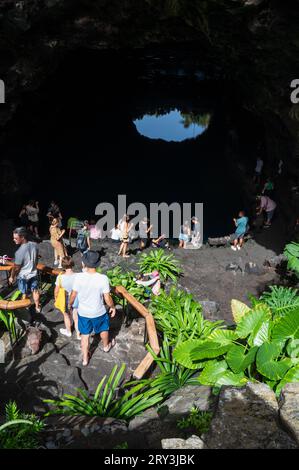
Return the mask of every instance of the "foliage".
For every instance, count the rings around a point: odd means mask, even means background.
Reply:
[[[201,371],[198,377],[198,383],[215,387],[226,385],[241,386],[249,380],[266,382],[278,395],[286,379],[290,381],[298,381],[299,373],[299,308],[297,292],[295,289],[289,289],[278,287],[272,287],[271,291],[262,295],[252,308],[245,308],[242,302],[232,301],[233,313],[236,324],[234,331],[225,329],[216,330],[203,339],[190,339],[177,345],[173,353],[175,360],[182,365],[191,369]]]
[[[82,415],[106,417],[111,417],[128,420],[139,414],[143,411],[153,406],[162,401],[163,397],[161,392],[155,388],[151,388],[145,387],[143,383],[139,382],[128,390],[123,395],[119,396],[119,391],[123,378],[126,365],[122,364],[118,371],[118,365],[114,366],[108,378],[105,375],[100,382],[93,396],[89,396],[85,390],[77,389],[80,396],[76,396],[64,394],[62,398],[57,400],[44,400],[45,403],[53,404],[54,408],[45,415],[59,414],[70,415]]]
[[[111,270],[107,271],[106,275],[108,276],[109,280],[111,286],[115,287],[120,285],[126,288],[126,290],[138,300],[142,303],[148,298],[149,298],[149,294],[147,292],[145,287],[141,285],[136,284],[135,277],[136,275],[132,272],[123,272],[122,268],[118,266]],[[128,302],[124,299],[125,303]]]
[[[287,258],[288,262],[288,268],[294,271],[299,278],[299,243],[293,242],[291,243],[286,245],[284,252],[284,254]]]
[[[160,370],[160,374],[153,378],[145,379],[138,381],[131,382],[128,384],[134,384],[141,383],[145,386],[159,390],[160,393],[162,393],[164,398],[185,385],[198,385],[197,379],[193,378],[195,371],[189,369],[177,363],[175,359],[172,356],[172,350],[167,337],[164,337],[163,345],[162,345],[159,356],[156,355],[149,345],[147,348],[151,353]]]
[[[185,292],[172,287],[168,295],[163,290],[160,295],[153,297],[149,308],[154,317],[158,329],[163,332],[171,344],[175,344],[188,339],[196,339],[207,336],[215,330],[219,329],[223,325],[223,321],[211,322],[203,318],[201,305],[193,299],[192,295]]]
[[[115,449],[127,449],[129,448],[128,445],[127,441],[125,441],[123,442],[118,445],[113,448]]]
[[[200,435],[208,432],[209,430],[213,414],[212,412],[204,411],[199,410],[197,407],[193,406],[190,411],[187,417],[177,421],[177,427],[181,429],[191,428],[195,428],[196,432]]]
[[[152,272],[156,270],[159,271],[160,277],[162,281],[167,281],[165,280],[170,279],[175,282],[177,278],[182,272],[182,270],[177,261],[172,254],[165,254],[163,249],[151,250],[148,254],[142,253],[139,260],[137,264],[139,265],[141,273],[148,273]]]
[[[13,342],[17,340],[17,333],[15,321],[15,316],[14,311],[4,310],[0,310],[0,320],[4,325],[8,332],[9,331]],[[21,293],[18,289],[9,299],[4,299],[8,301],[13,301],[17,300]],[[0,295],[0,300],[5,300],[1,297]]]
[[[25,449],[36,448],[38,445],[38,433],[43,430],[44,424],[42,420],[38,419],[35,415],[22,413],[17,407],[16,402],[11,401],[5,406],[6,418],[6,422],[0,426],[0,448],[5,449]]]
[[[280,286],[270,286],[270,292],[266,292],[261,295],[260,300],[269,306],[275,316],[281,316],[285,314],[298,308],[299,306],[299,301],[298,290],[293,288],[288,288]]]

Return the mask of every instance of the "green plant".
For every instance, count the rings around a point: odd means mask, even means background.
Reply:
[[[286,379],[290,381],[298,381],[299,373],[299,307],[294,299],[293,292],[273,288],[269,295],[263,294],[260,300],[251,308],[240,302],[232,301],[233,313],[236,324],[235,330],[216,330],[204,339],[192,339],[179,344],[175,348],[173,355],[177,362],[191,369],[201,371],[198,377],[199,383],[216,387],[227,385],[243,386],[248,380],[266,382],[278,395]],[[266,300],[268,304],[261,301]]]
[[[119,266],[107,271],[106,275],[108,276],[111,287],[121,286],[125,287],[128,292],[136,298],[139,302],[143,303],[149,296],[144,286],[136,284],[135,277],[136,275],[132,272],[124,272]],[[123,301],[127,304],[126,300]],[[119,300],[117,297],[116,301]]]
[[[141,273],[148,273],[152,272],[156,270],[159,272],[161,280],[164,281],[170,279],[175,282],[177,278],[182,272],[182,270],[177,261],[172,254],[165,254],[163,249],[151,250],[148,254],[142,253],[139,260],[137,264],[139,265]]]
[[[9,333],[12,341],[17,341],[18,337],[16,326],[16,318],[13,310],[0,310],[0,321],[2,322]],[[21,293],[18,289],[9,299],[4,299],[8,301],[13,301],[17,300]],[[5,300],[1,297],[0,295],[0,300]]]
[[[44,422],[35,416],[36,415],[22,413],[17,407],[16,402],[11,401],[5,406],[6,422],[0,426],[0,448],[5,449],[26,449],[35,448],[39,445],[38,438],[38,434],[44,429]]]
[[[286,257],[288,261],[288,268],[292,270],[296,273],[297,277],[299,277],[299,243],[294,242],[290,242],[292,243],[286,245],[284,252],[284,254]]]
[[[299,299],[298,290],[293,288],[288,288],[280,286],[270,286],[270,292],[266,292],[261,295],[260,300],[269,306],[274,316],[281,316],[291,311],[293,311],[299,307]]]
[[[208,336],[213,331],[222,327],[223,321],[211,322],[204,319],[202,313],[202,308],[200,304],[194,300],[192,295],[172,287],[169,293],[162,291],[160,295],[153,297],[149,308],[154,317],[158,329],[163,332],[171,344],[175,344],[188,339],[202,338]]]
[[[200,435],[208,432],[211,422],[213,416],[212,412],[204,411],[199,410],[197,407],[193,406],[190,411],[187,417],[177,421],[177,427],[181,429],[191,428],[195,428],[196,432]]]
[[[163,345],[162,345],[159,356],[157,356],[149,345],[147,345],[147,349],[149,350],[160,370],[160,372],[156,377],[142,380],[129,382],[129,384],[134,384],[141,383],[146,387],[155,389],[162,393],[164,398],[185,385],[197,385],[198,383],[197,379],[193,378],[195,371],[189,369],[177,363],[175,359],[172,356],[172,349],[166,336],[164,338]]]
[[[78,389],[79,397],[67,394],[64,394],[62,398],[57,400],[44,400],[44,402],[54,405],[54,409],[48,412],[45,416],[54,414],[77,415],[99,416],[104,417],[111,417],[123,419],[130,419],[139,414],[146,409],[153,406],[162,401],[163,397],[159,390],[154,388],[150,389],[145,387],[143,383],[139,383],[125,391],[120,389],[121,384],[126,365],[122,364],[118,371],[118,365],[114,366],[108,378],[104,376],[98,386],[94,395],[90,397],[83,389]],[[120,396],[120,391],[125,393]]]
[[[128,449],[129,447],[128,448],[128,443],[125,441],[123,442],[118,445],[113,448],[115,449]]]

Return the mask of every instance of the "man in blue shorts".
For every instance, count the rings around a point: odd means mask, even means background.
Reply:
[[[114,318],[116,311],[110,292],[109,280],[107,276],[99,273],[96,270],[100,263],[100,255],[97,251],[89,250],[83,254],[82,263],[85,269],[84,273],[78,273],[74,282],[73,289],[69,301],[69,307],[71,308],[76,298],[78,299],[78,328],[81,335],[81,346],[83,357],[83,366],[87,366],[89,361],[89,338],[91,333],[100,334],[103,344],[103,351],[108,353],[115,343],[114,341],[109,342],[109,312]],[[108,314],[106,304],[110,309]]]
[[[25,227],[18,227],[13,232],[13,239],[16,245],[20,245],[15,254],[14,266],[9,279],[9,283],[13,284],[17,278],[18,288],[22,293],[24,299],[32,292],[36,312],[41,313],[40,300],[40,296],[38,288],[37,268],[38,254],[38,248],[36,243],[28,240],[28,233]]]

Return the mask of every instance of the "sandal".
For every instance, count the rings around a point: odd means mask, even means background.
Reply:
[[[116,342],[114,338],[113,338],[106,348],[102,348],[102,350],[103,352],[107,353],[115,346]]]

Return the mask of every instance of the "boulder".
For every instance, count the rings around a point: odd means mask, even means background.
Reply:
[[[210,402],[211,392],[211,388],[204,386],[185,386],[172,394],[170,398],[165,401],[159,410],[153,408],[146,411],[132,420],[129,424],[129,430],[135,437],[135,445],[139,448],[161,448],[161,443],[162,439],[181,438],[186,438],[186,432],[177,427],[177,421],[185,417],[193,406],[197,406],[200,410],[207,410],[211,408]]]
[[[217,410],[212,421],[210,429],[204,438],[208,448],[219,449],[252,449],[256,448],[265,449],[271,448],[283,449],[296,448],[296,444],[292,438],[283,430],[278,426],[278,404],[274,393],[266,384],[258,383],[247,383],[244,387],[240,388],[234,387],[223,387],[220,393]]]
[[[162,439],[161,444],[162,448],[165,449],[201,449],[205,448],[204,442],[197,436],[196,435],[192,435],[192,436],[185,440],[185,439],[176,438],[170,439]]]
[[[217,302],[206,300],[199,300],[200,305],[201,303],[202,308],[202,312],[205,318],[211,320],[218,320],[219,318],[219,306]]]
[[[27,347],[31,352],[31,354],[36,354],[39,352],[42,338],[42,332],[39,328],[33,327],[29,327],[27,331],[27,338],[25,347]]]
[[[290,432],[294,436],[299,446],[299,383],[288,383],[282,390],[281,394],[280,417],[283,424]]]
[[[57,416],[48,417],[46,420],[46,426],[45,430],[42,434],[42,438],[46,448],[62,448],[85,449],[113,449],[114,447],[127,440],[128,436],[126,422],[119,419],[84,416]]]

